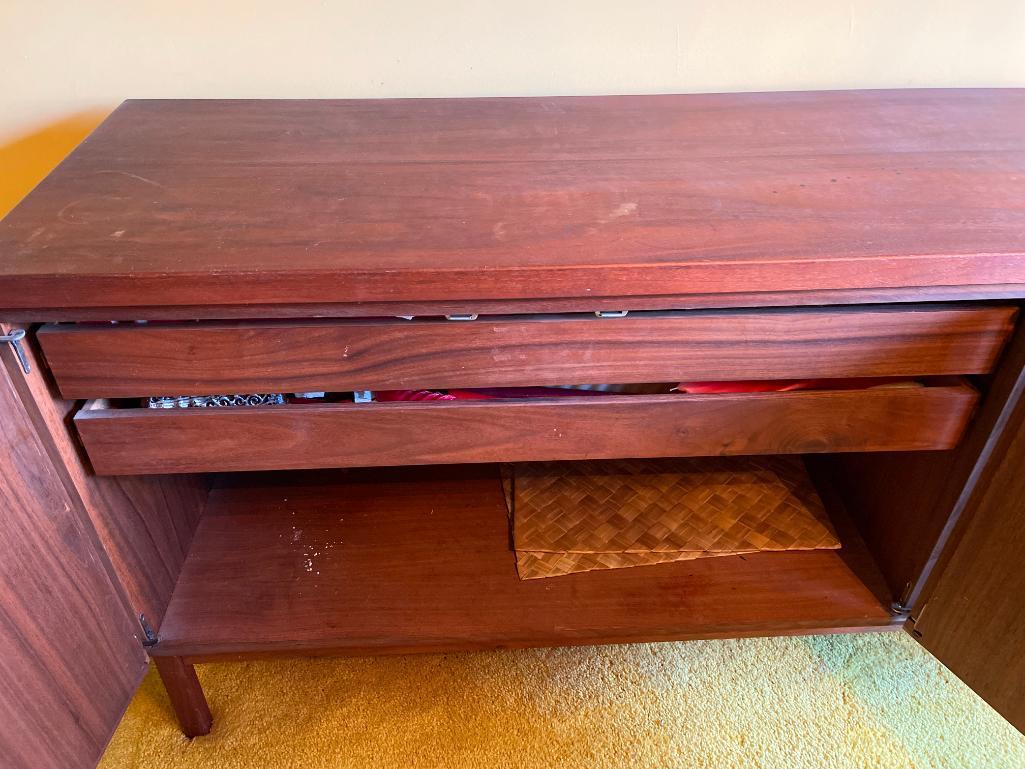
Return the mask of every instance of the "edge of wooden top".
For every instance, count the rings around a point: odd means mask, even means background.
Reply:
[[[242,308],[329,307],[324,314],[360,314],[356,307],[426,305],[490,306],[488,311],[541,311],[538,306],[571,301],[604,305],[617,300],[638,309],[809,304],[843,301],[921,301],[930,293],[953,299],[1025,297],[1025,244],[1017,240],[982,253],[964,247],[925,249],[926,253],[846,252],[842,243],[816,253],[751,260],[687,252],[659,261],[635,252],[620,259],[590,260],[587,255],[569,256],[560,263],[486,263],[480,253],[464,264],[446,268],[438,259],[421,266],[414,261],[395,266],[360,263],[350,254],[346,263],[288,267],[290,255],[284,247],[277,266],[179,269],[170,256],[166,266],[142,268],[128,261],[76,269],[71,262],[35,269],[30,254],[4,260],[2,251],[22,236],[14,229],[0,233],[0,312],[6,317],[30,317],[35,313],[108,314],[158,318],[163,313],[192,313],[191,317],[218,317],[209,308],[219,308],[225,318]],[[551,96],[508,96],[456,98],[291,100],[216,99],[212,100],[126,100],[57,167],[55,174],[71,159],[81,158],[138,111],[173,109],[177,105],[253,104],[257,103],[346,105],[417,104],[451,108],[454,114],[474,104],[550,104],[561,100],[578,104],[671,104],[689,102],[696,107],[804,105],[820,100],[849,109],[862,103],[928,107],[1001,106],[1006,95],[1009,114],[1017,116],[1025,88],[917,88],[913,89],[855,89],[730,93]],[[24,199],[30,201],[40,193],[36,189]],[[20,204],[8,216],[17,220]]]

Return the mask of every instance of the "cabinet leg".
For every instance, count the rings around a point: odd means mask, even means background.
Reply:
[[[193,665],[188,663],[181,657],[154,657],[158,672],[167,691],[172,705],[184,734],[190,738],[208,734],[212,725],[212,718],[202,689]]]

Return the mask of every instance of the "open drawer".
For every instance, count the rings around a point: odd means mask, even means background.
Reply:
[[[475,401],[313,404],[200,409],[119,408],[117,402],[89,401],[74,419],[97,474],[136,474],[599,458],[925,450],[951,448],[957,443],[978,398],[976,391],[961,378],[940,378],[918,387],[696,395],[672,394]]]

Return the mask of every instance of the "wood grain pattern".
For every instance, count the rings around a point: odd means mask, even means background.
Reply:
[[[37,334],[62,394],[70,398],[144,397],[150,395],[234,392],[287,392],[686,381],[934,375],[988,372],[1012,326],[1016,311],[1014,307],[931,306],[633,314],[625,318],[599,319],[592,316],[560,316],[534,319],[484,318],[469,323],[440,320],[300,321],[105,326],[61,325],[43,327]]]
[[[74,419],[96,472],[103,474],[158,473],[603,458],[942,449],[956,444],[978,397],[971,387],[958,383],[943,387],[709,395],[647,395],[488,401],[294,405],[216,409],[107,409],[92,401]]]
[[[951,549],[925,597],[914,613],[913,634],[921,643],[1018,729],[1025,732],[1025,654],[1021,653],[1025,645],[1025,518],[1022,505],[1025,498],[1025,400],[1019,400],[992,455],[985,482],[976,485],[964,517],[966,522],[955,550]]]
[[[32,373],[22,378],[19,370],[11,374],[19,377],[39,419],[38,429],[45,434],[55,467],[70,493],[77,497],[86,512],[113,567],[116,578],[124,589],[135,616],[144,614],[152,628],[158,628],[206,500],[209,480],[201,476],[187,475],[102,478],[91,473],[69,417],[75,403],[59,399],[45,373],[45,365],[31,335],[26,339],[25,352],[31,363]]]
[[[918,605],[921,593],[973,491],[986,472],[990,456],[1018,400],[1025,391],[1025,327],[1019,324],[1006,346],[994,372],[979,383],[983,391],[979,408],[958,445],[948,452],[855,454],[816,457],[813,463],[831,465],[829,473],[844,496],[847,507],[896,596],[909,609]]]
[[[724,634],[761,634],[888,625],[892,620],[869,586],[879,579],[858,540],[838,518],[844,550],[797,553],[777,553],[573,575],[549,580],[519,581],[509,547],[505,502],[496,468],[480,466],[419,470],[243,476],[213,493],[153,654],[201,658],[246,654],[371,653],[660,640]]]
[[[0,365],[0,508],[4,517],[0,532],[0,763],[7,769],[37,769],[47,767],[90,769],[95,765],[148,665],[131,616],[111,580],[84,513],[67,491],[4,365]]]
[[[158,630],[205,505],[210,480],[202,476],[182,475],[100,477],[83,471],[82,495],[106,550],[137,614],[144,614],[153,630]]]
[[[335,101],[127,101],[0,224],[0,307],[149,307],[175,305],[444,301],[898,289],[944,286],[1025,285],[1025,89],[948,90],[922,90],[540,98]]]

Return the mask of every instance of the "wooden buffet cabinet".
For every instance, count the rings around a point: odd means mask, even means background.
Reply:
[[[1019,728],[1025,728],[1025,433],[1025,337],[1018,308],[1025,295],[1025,90],[905,90],[721,95],[352,101],[129,101],[122,105],[0,224],[0,319],[4,320],[0,396],[3,442],[0,628],[0,748],[14,767],[80,767],[95,763],[148,664],[154,658],[186,734],[204,734],[212,721],[192,664],[256,656],[389,653],[905,628]],[[523,582],[515,574],[495,461],[800,453],[829,507],[844,548],[708,559]],[[324,403],[213,409],[144,409],[146,396],[693,381],[881,378],[914,378],[924,386],[695,395],[651,394],[468,402]]]

